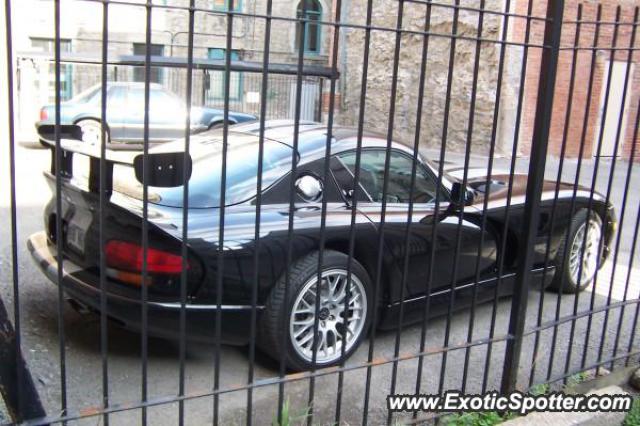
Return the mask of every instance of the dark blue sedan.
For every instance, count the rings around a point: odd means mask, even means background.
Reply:
[[[115,142],[142,142],[144,138],[144,114],[145,110],[144,83],[112,82],[107,86],[107,119],[109,140]],[[184,137],[187,111],[185,102],[158,84],[152,83],[150,87],[149,114],[149,142],[164,142]],[[94,144],[100,143],[101,127],[100,123],[101,111],[101,85],[96,85],[81,93],[72,99],[61,104],[61,124],[78,124],[82,130],[84,142]],[[195,133],[222,126],[224,122],[224,111],[221,109],[193,106],[191,110],[191,132]],[[46,124],[55,124],[55,105],[47,105],[40,110],[40,121],[36,122],[36,127]],[[230,125],[255,120],[253,115],[230,111],[228,121]]]

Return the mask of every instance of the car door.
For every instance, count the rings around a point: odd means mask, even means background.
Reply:
[[[107,121],[109,128],[111,140],[116,141],[125,139],[125,127],[127,119],[128,119],[126,111],[126,86],[115,86],[109,87],[107,98]]]
[[[143,141],[144,133],[145,101],[143,85],[130,85],[125,87],[125,99],[123,107],[123,110],[126,115],[124,126],[124,140],[139,142]],[[149,123],[149,127],[151,130],[151,120]]]
[[[393,149],[390,155],[387,189],[384,195],[385,164],[386,150],[381,148],[362,150],[360,165],[360,182],[366,194],[366,200],[358,202],[358,209],[380,228],[382,217],[383,195],[386,199],[384,219],[384,244],[383,251],[387,266],[386,274],[389,285],[389,302],[393,304],[400,301],[403,282],[405,286],[404,300],[418,298],[425,295],[431,272],[433,279],[430,286],[432,295],[446,295],[453,286],[474,280],[477,260],[481,271],[490,270],[495,262],[495,250],[483,250],[479,259],[478,255],[480,242],[489,246],[495,243],[495,237],[485,230],[485,238],[481,239],[482,231],[476,216],[464,217],[460,225],[458,215],[449,213],[448,191],[443,186],[439,192],[440,196],[438,219],[435,223],[437,178],[420,160],[416,165],[416,175],[413,193],[410,192],[413,157],[401,150]],[[339,159],[352,174],[355,170],[355,150],[338,155]],[[414,202],[407,245],[407,230],[409,221],[410,201]],[[455,254],[459,231],[460,237],[458,263]],[[404,278],[405,256],[407,273]]]
[[[186,111],[185,104],[176,96],[159,87],[153,87],[150,91],[150,139],[157,141],[168,141],[177,139],[185,136],[186,116]]]

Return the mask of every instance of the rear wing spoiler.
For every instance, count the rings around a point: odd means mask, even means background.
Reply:
[[[175,187],[184,185],[185,181],[190,179],[192,170],[192,160],[190,155],[184,152],[165,152],[149,153],[145,156],[139,151],[106,149],[104,157],[106,168],[106,181],[104,187],[107,192],[111,193],[113,184],[113,165],[118,164],[134,167],[136,178],[140,183],[156,187]],[[82,141],[82,131],[78,125],[58,125],[59,145],[56,144],[56,125],[39,125],[38,130],[40,141],[51,149],[51,174],[56,175],[56,150],[58,145],[61,150],[62,159],[60,167],[60,175],[70,179],[73,175],[73,154],[90,157],[89,188],[92,192],[99,192],[101,150],[99,145],[91,145]],[[148,168],[147,179],[145,183],[145,164]]]

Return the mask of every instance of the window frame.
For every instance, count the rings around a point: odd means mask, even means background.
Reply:
[[[231,71],[229,75],[236,73],[238,78],[237,90],[234,92],[230,86],[229,97],[229,101],[242,101],[243,95],[244,82],[243,73],[238,71]],[[212,89],[211,71],[209,71],[209,89],[207,89],[206,100],[212,102],[224,101],[224,89],[226,78],[226,71],[212,71],[217,73],[221,73],[222,77],[220,80],[222,87],[220,91],[223,94],[220,96],[216,96],[209,93]],[[226,59],[226,48],[222,47],[209,47],[207,50],[207,59],[216,60]],[[231,60],[240,60],[241,51],[236,49],[231,49]],[[222,54],[222,58],[215,58],[210,54],[215,51],[220,51]],[[236,54],[236,59],[234,59],[234,54]]]
[[[322,26],[319,22],[321,21],[324,12],[322,4],[319,0],[301,0],[297,3],[296,10],[296,15],[297,19],[308,19],[304,24],[304,40],[302,40],[303,46],[303,52],[305,56],[319,56],[322,52]],[[309,40],[309,27],[311,23],[308,17],[310,15],[318,16],[316,22],[315,20],[316,30],[317,50],[312,50],[308,48]],[[304,10],[304,14],[300,7],[301,3],[307,1],[311,1],[317,4],[319,11],[311,10]],[[296,22],[294,47],[296,52],[299,51],[300,33],[299,35],[300,27]]]
[[[72,99],[74,95],[73,84],[73,79],[74,75],[73,68],[73,64],[67,63],[60,63],[60,96],[62,101],[66,101]],[[55,38],[39,37],[29,37],[31,49],[36,49],[45,53],[53,54],[56,42]],[[73,50],[73,41],[69,38],[60,38],[60,51],[66,53],[71,53]],[[54,93],[48,95],[50,100],[55,99],[55,87],[50,87],[52,83],[55,86],[55,75],[53,79],[49,79],[49,91]],[[49,67],[49,74],[55,74],[55,64],[51,63]],[[35,47],[40,42],[42,46]]]
[[[230,0],[224,0],[224,6],[222,6],[216,5],[216,1],[214,0],[213,3],[212,10],[216,12],[228,12],[229,10],[229,6]],[[233,10],[230,11],[235,12],[240,12],[242,9],[243,3],[242,5],[242,0],[234,0],[234,6]]]
[[[163,85],[165,81],[164,67],[160,66],[152,66],[151,68],[150,83],[155,83]],[[165,51],[166,45],[159,43],[150,43],[151,51],[151,56],[156,56],[165,57]],[[133,68],[133,82],[144,82],[145,80],[144,75],[145,67],[141,66],[137,66]],[[132,51],[133,55],[146,55],[146,51],[147,43],[132,42]],[[154,55],[153,48],[161,48],[161,55]],[[144,53],[136,53],[136,47],[140,47],[144,48]],[[154,71],[157,71],[157,81],[153,79]]]

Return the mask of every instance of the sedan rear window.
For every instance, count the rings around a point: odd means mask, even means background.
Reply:
[[[205,208],[220,207],[221,193],[223,153],[222,129],[192,137],[190,151],[193,161],[192,175],[189,184],[189,208]],[[249,200],[257,195],[257,179],[259,146],[258,137],[249,134],[229,132],[226,159],[226,175],[224,205],[229,206]],[[291,171],[293,150],[290,146],[276,141],[265,139],[263,156],[262,189],[266,189]],[[163,188],[148,186],[148,200],[152,203],[172,207],[183,207],[184,186]],[[141,200],[142,186],[134,179],[126,177],[131,169],[114,171],[114,189]],[[176,151],[184,147],[184,141],[175,141],[158,148],[163,151]],[[137,188],[131,187],[134,181]]]

